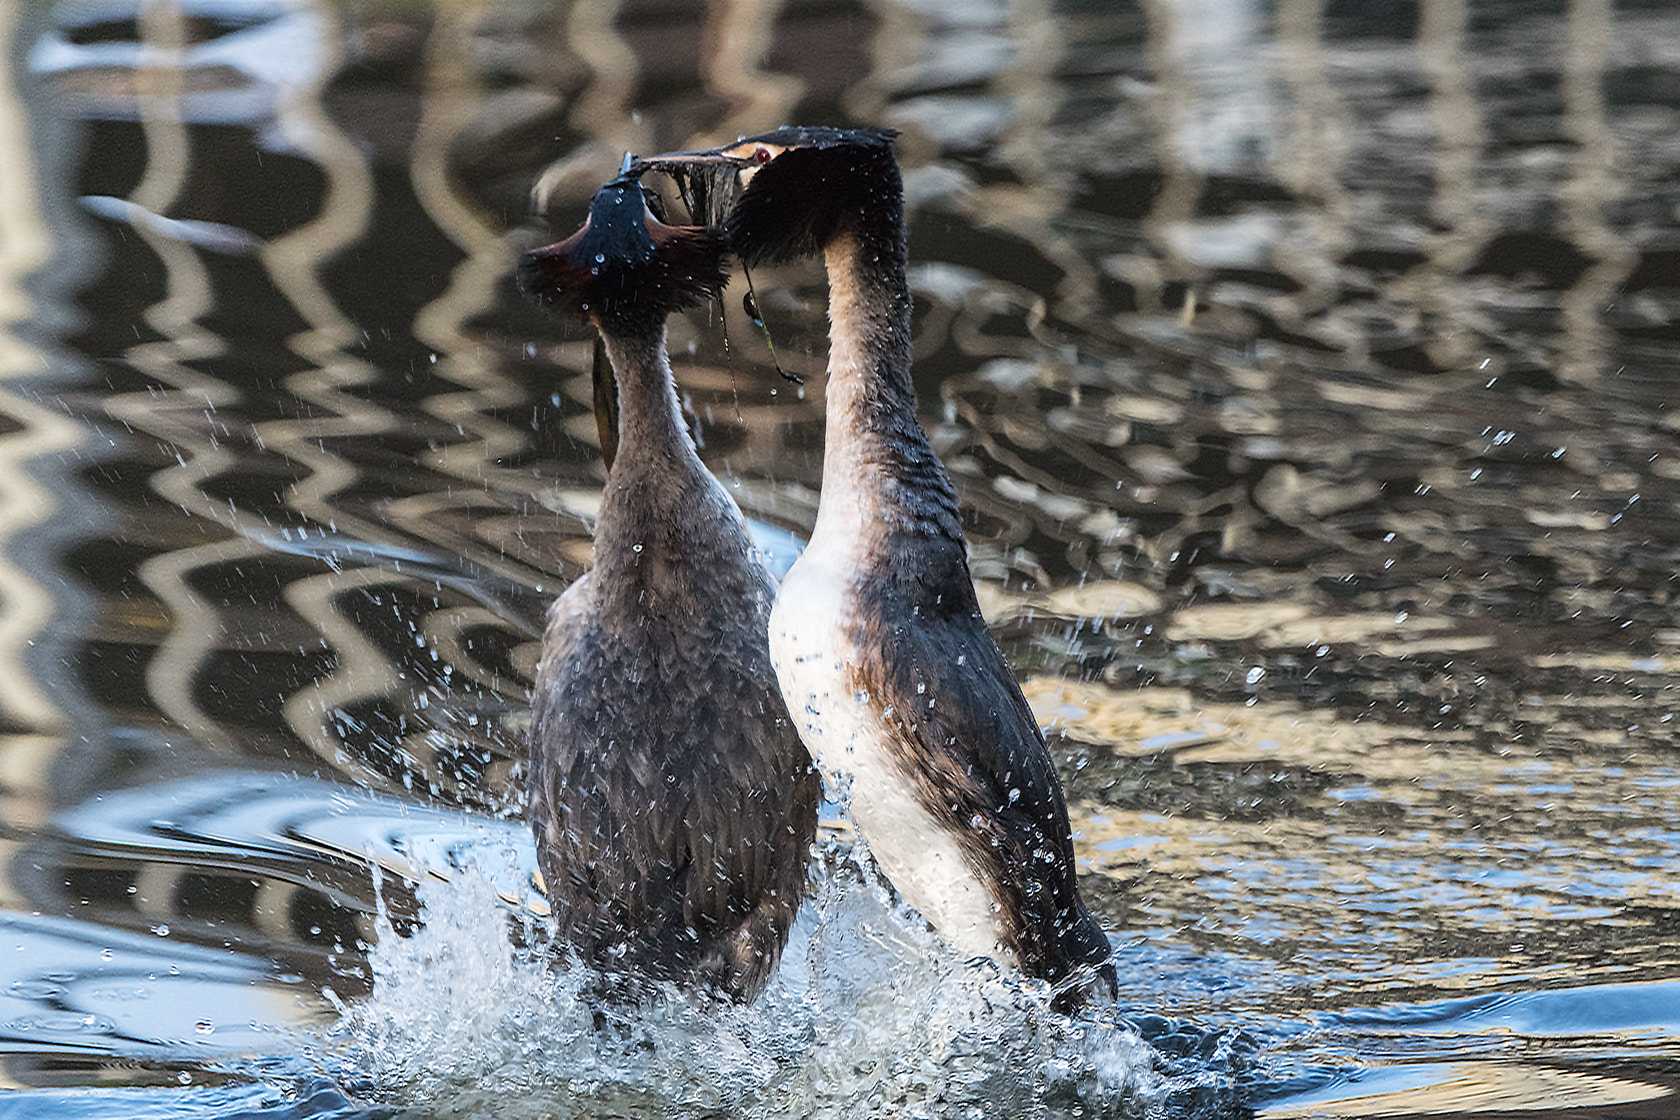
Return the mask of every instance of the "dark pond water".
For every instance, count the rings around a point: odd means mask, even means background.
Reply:
[[[1643,1120],[1680,1115],[1680,408],[1680,15],[1666,2],[936,0],[397,4],[95,0],[0,6],[0,1117],[844,1116],[1472,1117]],[[602,475],[589,403],[589,339],[523,304],[509,282],[518,248],[574,223],[623,153],[709,143],[788,122],[875,123],[903,130],[923,419],[962,488],[982,597],[1062,762],[1092,896],[1118,949],[1123,991],[1118,1021],[1060,1023],[1008,977],[961,968],[849,858],[843,821],[833,820],[784,972],[758,1007],[721,1016],[676,1002],[600,1025],[568,976],[531,962],[543,925],[517,793],[526,693],[545,603],[585,568]],[[754,275],[779,358],[807,384],[783,383],[736,297],[671,326],[678,375],[706,454],[783,564],[813,523],[820,468],[825,287],[817,270]]]

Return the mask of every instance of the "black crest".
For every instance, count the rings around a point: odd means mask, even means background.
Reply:
[[[584,226],[565,241],[525,253],[518,262],[517,281],[521,291],[542,305],[560,308],[613,334],[641,334],[660,329],[667,315],[717,296],[728,281],[727,254],[723,239],[717,232],[698,227],[664,225],[651,214],[641,188],[633,179],[620,178],[598,190]]]
[[[896,133],[888,130],[808,127],[784,129],[740,142],[730,150],[750,160],[760,151],[759,165],[729,215],[726,227],[733,251],[747,264],[770,263],[818,254],[838,235],[849,232],[871,239],[880,228],[902,221],[902,181],[891,147]]]

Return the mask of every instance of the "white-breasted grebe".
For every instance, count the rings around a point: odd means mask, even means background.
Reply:
[[[787,128],[707,152],[673,152],[642,163],[674,174],[726,230],[732,250],[748,265],[821,254],[830,280],[830,341],[822,486],[817,521],[808,547],[785,578],[770,621],[770,649],[786,703],[819,766],[848,794],[853,819],[887,878],[962,954],[998,958],[1054,985],[1061,1008],[1115,991],[1110,943],[1079,895],[1068,811],[1045,739],[981,614],[971,580],[955,488],[919,425],[911,372],[910,297],[901,177],[888,131]]]
[[[528,810],[558,938],[585,962],[616,980],[609,990],[645,993],[647,981],[668,981],[746,1001],[761,991],[777,963],[805,886],[821,784],[782,702],[765,642],[775,583],[758,561],[738,507],[700,460],[682,416],[664,343],[667,314],[716,294],[727,280],[724,240],[713,231],[658,222],[634,178],[622,177],[597,192],[584,227],[564,242],[524,254],[517,272],[522,291],[598,327],[617,380],[616,444],[595,530],[595,567],[561,594],[550,613],[534,687],[530,745]]]

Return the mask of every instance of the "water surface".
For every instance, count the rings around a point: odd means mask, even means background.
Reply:
[[[1680,426],[1680,19],[1662,3],[1012,3],[459,4],[332,7],[298,2],[81,2],[0,7],[0,844],[0,1114],[30,1116],[929,1114],[1671,1117],[1680,1107],[1680,754],[1677,743]],[[521,302],[509,280],[518,249],[572,228],[623,152],[703,145],[791,121],[888,125],[903,132],[923,421],[959,483],[984,603],[1063,764],[1085,874],[1122,963],[1121,1021],[1073,1029],[1037,1014],[1032,991],[952,961],[850,861],[836,825],[785,971],[764,1007],[721,1019],[677,1002],[604,1036],[575,990],[520,949],[543,937],[518,795],[526,697],[545,603],[585,567],[603,477],[589,403],[589,339]],[[806,266],[754,274],[778,356],[806,385],[782,381],[737,297],[670,325],[678,377],[704,451],[783,564],[813,523],[820,470],[825,285]]]

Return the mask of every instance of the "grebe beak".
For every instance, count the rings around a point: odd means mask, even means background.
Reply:
[[[754,166],[753,158],[730,154],[735,144],[707,150],[679,150],[651,156],[636,157],[629,164],[624,173],[633,176],[639,176],[650,170],[669,174],[686,172],[696,168],[717,168],[724,167],[739,170]]]
[[[673,180],[693,222],[704,226],[721,227],[759,163],[754,158],[734,154],[731,146],[707,150],[674,151],[635,160],[628,171],[629,175],[638,176],[650,171],[662,173]]]

